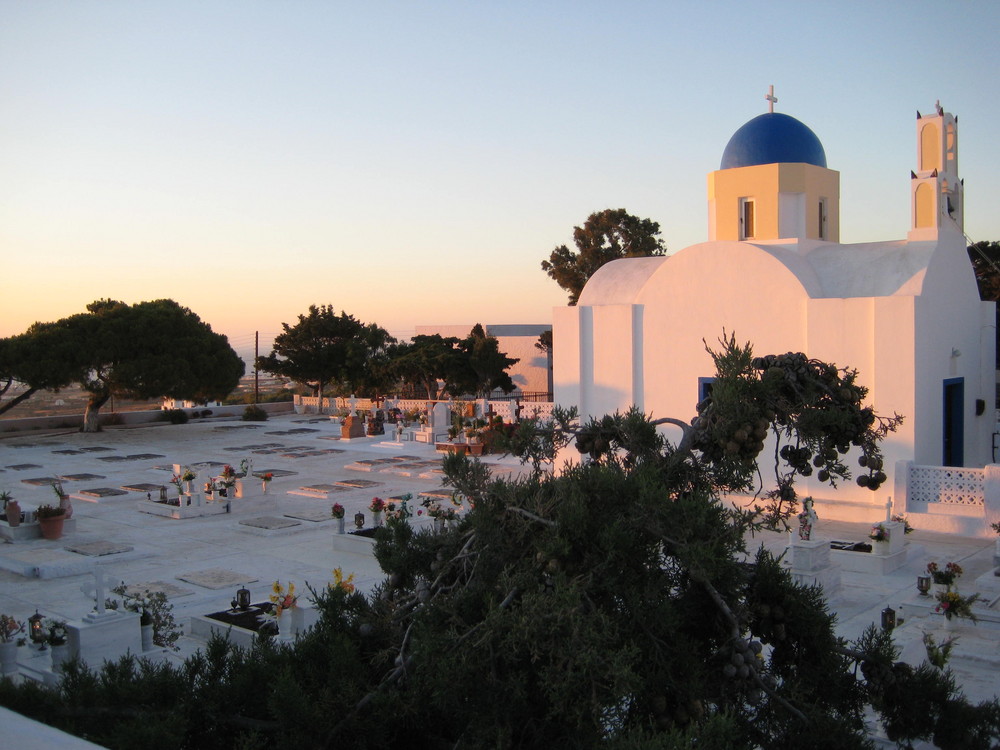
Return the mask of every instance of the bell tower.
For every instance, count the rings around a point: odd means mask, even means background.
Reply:
[[[917,111],[916,133],[917,139],[917,172],[911,172],[911,229],[908,236],[909,240],[927,240],[935,238],[938,230],[943,227],[955,226],[962,232],[964,224],[963,184],[958,176],[957,117],[943,111],[938,101],[934,114],[922,115]]]

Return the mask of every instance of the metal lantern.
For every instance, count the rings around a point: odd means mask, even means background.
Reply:
[[[362,529],[364,525],[365,521],[365,515],[361,512],[356,513],[354,518],[355,524],[358,529]]]
[[[248,588],[242,587],[236,592],[236,607],[242,611],[247,611],[250,607],[250,598],[251,594]]]
[[[896,611],[890,607],[887,607],[881,611],[881,626],[884,631],[891,631],[896,625]]]
[[[32,616],[28,618],[29,628],[29,636],[32,642],[43,649],[47,639],[43,625],[44,618],[36,609],[36,613]]]
[[[931,585],[931,576],[927,574],[922,574],[917,576],[917,587],[921,596],[927,596]]]

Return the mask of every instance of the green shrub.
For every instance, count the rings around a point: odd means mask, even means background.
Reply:
[[[166,419],[172,424],[184,424],[188,422],[189,418],[187,412],[181,409],[171,409],[166,412]]]
[[[242,417],[243,421],[265,421],[269,418],[267,412],[259,406],[255,405],[248,405],[244,410]]]

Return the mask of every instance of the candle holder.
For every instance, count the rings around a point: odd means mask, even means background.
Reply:
[[[927,596],[931,586],[931,575],[922,574],[917,576],[917,587],[921,596]]]
[[[896,611],[890,607],[887,607],[881,611],[881,626],[884,631],[891,631],[896,625]]]
[[[364,526],[365,520],[365,516],[363,512],[359,512],[355,514],[354,520],[356,526],[360,531]]]
[[[236,591],[236,596],[231,603],[234,611],[238,610],[245,612],[250,609],[250,592],[247,588],[243,587]]]

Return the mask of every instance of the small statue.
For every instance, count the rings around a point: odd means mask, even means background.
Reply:
[[[818,519],[813,507],[814,503],[812,497],[808,497],[803,500],[803,510],[798,514],[799,524],[799,538],[808,542],[811,538],[813,529]]]

